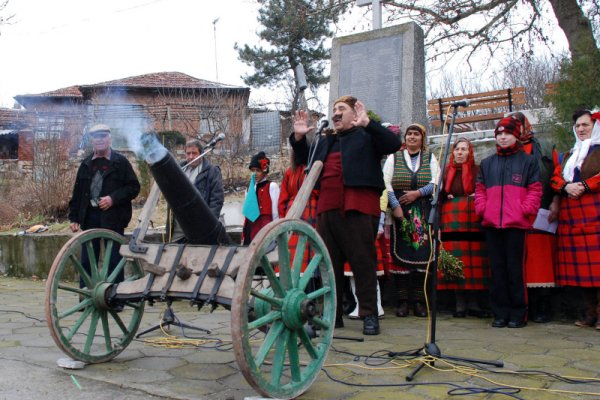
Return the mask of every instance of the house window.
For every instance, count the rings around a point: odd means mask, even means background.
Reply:
[[[18,134],[11,130],[0,130],[0,159],[18,159]]]
[[[220,133],[227,133],[229,129],[229,118],[224,114],[220,114],[214,113],[209,116],[205,116],[201,117],[200,122],[199,131],[200,135]]]
[[[64,117],[38,117],[37,123],[35,129],[35,139],[38,140],[57,139],[61,137],[65,129],[65,122]]]

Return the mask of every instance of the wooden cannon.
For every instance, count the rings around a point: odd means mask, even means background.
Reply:
[[[109,230],[97,229],[84,231],[71,238],[58,253],[49,272],[46,289],[46,316],[51,334],[58,347],[71,358],[88,363],[98,363],[111,360],[124,350],[133,339],[140,325],[146,302],[187,300],[194,306],[223,306],[231,311],[231,333],[236,359],[245,378],[254,389],[262,395],[279,398],[294,398],[306,391],[317,377],[329,351],[333,334],[336,306],[335,282],[330,258],[323,241],[312,227],[299,219],[322,167],[318,162],[313,166],[287,216],[266,225],[248,247],[228,244],[222,225],[214,218],[207,223],[208,208],[169,153],[165,150],[146,157],[156,181],[141,213],[139,223],[128,242],[121,236]],[[184,231],[194,244],[173,244],[149,243],[144,241],[152,213],[161,191],[171,206]],[[190,204],[191,198],[195,207],[200,204],[203,220],[197,220],[198,215],[187,215],[180,210]],[[111,250],[119,245],[120,260],[114,269],[109,268]],[[83,267],[82,248],[89,254],[89,268]],[[125,280],[117,283],[117,275],[125,271]],[[309,335],[310,330],[318,330],[318,336]]]

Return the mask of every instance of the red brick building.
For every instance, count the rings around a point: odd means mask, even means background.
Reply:
[[[103,123],[111,126],[113,133],[113,145],[117,148],[130,148],[130,138],[144,131],[165,132],[179,132],[186,139],[195,137],[208,138],[219,132],[227,133],[226,145],[235,146],[243,141],[247,124],[249,88],[232,86],[199,79],[177,72],[163,72],[148,74],[89,85],[78,85],[38,94],[19,95],[14,98],[24,107],[24,124],[17,129],[30,129],[19,135],[19,160],[28,162],[37,143],[59,138],[67,156],[85,148],[87,144],[86,131],[92,124]]]

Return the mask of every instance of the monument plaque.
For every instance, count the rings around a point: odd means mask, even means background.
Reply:
[[[332,48],[329,107],[330,114],[335,99],[342,95],[351,94],[363,101],[367,108],[381,116],[383,122],[388,122],[406,127],[412,122],[426,123],[426,115],[424,57],[424,48],[423,31],[414,22],[334,39]]]

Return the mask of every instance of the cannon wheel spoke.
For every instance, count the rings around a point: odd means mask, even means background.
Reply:
[[[232,301],[231,324],[235,355],[241,370],[249,384],[258,392],[266,396],[285,399],[298,397],[307,390],[316,378],[326,359],[332,340],[336,303],[334,276],[329,255],[322,240],[313,228],[302,220],[282,219],[270,223],[261,230],[248,248],[248,254],[238,273]],[[311,338],[303,328],[309,323],[320,330],[316,338]],[[256,288],[256,277],[262,274],[270,287]],[[277,252],[268,253],[274,240],[278,247]],[[267,258],[276,253],[278,260]]]
[[[119,271],[125,271],[126,280],[143,278],[144,272],[138,262],[121,257],[113,270],[109,271],[109,261],[111,249],[117,248],[125,242],[125,238],[111,231],[102,229],[92,229],[73,236],[62,248],[57,255],[50,269],[46,286],[46,294],[45,309],[50,333],[58,347],[71,358],[88,363],[96,363],[108,361],[117,356],[134,338],[144,311],[144,302],[126,302],[123,311],[118,312],[105,303],[106,292],[116,280]],[[89,256],[88,269],[82,253],[84,247]]]

